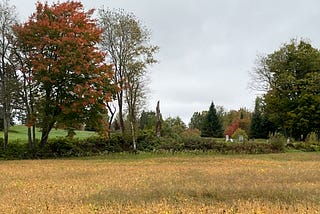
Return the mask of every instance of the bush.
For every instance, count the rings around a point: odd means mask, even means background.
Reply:
[[[233,133],[232,138],[239,142],[240,142],[239,137],[242,136],[243,140],[242,142],[244,142],[248,140],[248,137],[245,131],[246,130],[244,130],[240,128],[239,128]]]
[[[164,138],[162,137],[158,140],[160,140],[160,143],[157,149],[158,150],[166,150],[174,152],[178,151],[182,151],[184,147],[184,145],[183,141],[179,138],[175,137],[177,138],[170,137]]]
[[[143,133],[138,136],[137,141],[137,149],[141,151],[156,151],[160,144],[160,140],[157,136],[156,138],[154,131],[150,130],[144,130]]]
[[[315,145],[319,144],[318,135],[314,132],[310,132],[312,133],[309,133],[306,139],[306,143],[311,144],[315,144]]]
[[[286,140],[284,136],[279,134],[270,137],[270,143],[264,142],[257,143],[259,142],[248,141],[241,143],[237,142],[231,143],[232,142],[217,141],[211,138],[204,138],[200,137],[198,132],[187,130],[183,134],[179,135],[176,134],[169,137],[156,137],[152,131],[145,131],[137,138],[137,147],[139,151],[168,151],[172,152],[183,151],[210,151],[225,154],[255,154],[279,152],[283,152],[286,144]],[[132,151],[132,143],[125,140],[120,133],[118,134],[112,134],[108,140],[100,137],[92,137],[80,140],[78,139],[62,138],[50,139],[48,143],[43,147],[36,147],[33,151],[29,149],[27,144],[18,141],[9,143],[7,149],[4,151],[1,144],[0,153],[0,158],[5,159],[51,158],[88,156],[117,152]],[[288,144],[291,148],[306,151],[320,151],[320,145],[302,142]]]
[[[116,152],[129,151],[130,149],[130,142],[125,141],[121,134],[112,134],[108,140],[107,139],[106,151],[111,152]]]
[[[267,143],[246,142],[245,142],[243,143],[228,143],[229,147],[227,150],[229,153],[240,154],[262,154],[278,152],[278,150],[275,150],[271,144]]]
[[[313,144],[306,142],[297,142],[293,143],[290,143],[288,146],[292,149],[298,150],[306,152],[316,152],[320,151],[320,145],[318,144]]]
[[[0,157],[4,159],[10,160],[11,159],[25,159],[32,158],[32,153],[29,149],[27,144],[22,143],[18,141],[13,141],[15,142],[10,142],[7,146],[6,150],[3,149],[3,145],[1,145],[0,152]]]
[[[286,139],[282,134],[276,133],[275,134],[270,136],[269,141],[272,146],[273,149],[279,151],[279,152],[283,152],[285,150],[286,144]]]

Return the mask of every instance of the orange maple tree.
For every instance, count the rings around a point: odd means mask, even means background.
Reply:
[[[110,82],[112,75],[111,66],[104,64],[105,54],[98,49],[96,45],[100,42],[101,31],[96,24],[96,20],[92,18],[93,10],[85,11],[81,2],[68,1],[61,3],[55,3],[50,6],[48,3],[43,4],[38,1],[36,10],[25,24],[15,27],[19,46],[28,52],[28,59],[32,67],[32,77],[37,87],[39,97],[37,100],[39,116],[38,121],[40,122],[42,130],[41,145],[47,142],[49,133],[56,123],[61,123],[71,127],[78,124],[91,122],[100,123],[100,127],[104,127],[103,117],[106,113],[105,103],[111,99],[112,84]]]

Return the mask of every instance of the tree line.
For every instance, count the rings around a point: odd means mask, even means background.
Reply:
[[[319,141],[320,133],[320,51],[312,46],[309,41],[292,39],[291,41],[282,45],[279,49],[268,55],[258,57],[256,66],[251,73],[250,87],[263,95],[256,97],[254,110],[252,113],[242,108],[238,112],[232,110],[229,112],[224,111],[222,107],[215,109],[213,102],[208,111],[199,112],[195,112],[191,119],[189,126],[201,130],[202,136],[221,137],[223,134],[231,136],[238,130],[252,139],[257,138],[268,138],[273,135],[277,134],[281,134],[288,138],[300,141],[305,141],[308,136],[312,134],[317,135]],[[231,115],[236,115],[230,120]],[[208,125],[208,121],[211,121],[211,125]]]
[[[122,10],[100,9],[98,19],[93,18],[94,10],[85,11],[82,3],[72,1],[60,2],[51,4],[37,2],[35,11],[26,22],[20,24],[17,20],[17,14],[14,6],[10,5],[8,0],[3,0],[0,5],[0,54],[1,58],[0,67],[0,80],[1,112],[4,134],[3,144],[4,150],[8,144],[10,124],[14,118],[19,118],[28,128],[28,144],[30,149],[34,149],[36,145],[35,133],[36,127],[41,129],[40,145],[44,146],[47,142],[50,131],[55,127],[68,129],[70,136],[73,130],[85,125],[97,131],[103,136],[107,137],[110,132],[110,127],[117,111],[117,119],[122,134],[128,129],[134,142],[138,114],[144,102],[146,90],[146,78],[149,65],[156,63],[154,55],[158,50],[158,46],[150,45],[150,32],[135,16]],[[129,121],[129,128],[124,124],[125,119]]]
[[[139,20],[135,15],[120,9],[98,9],[98,18],[93,18],[94,10],[85,11],[83,5],[79,2],[70,1],[51,4],[38,2],[35,11],[26,22],[19,24],[14,6],[10,5],[8,0],[3,0],[0,6],[0,80],[1,114],[4,133],[3,148],[5,149],[9,141],[9,128],[16,117],[28,127],[28,145],[31,150],[37,146],[37,140],[35,136],[36,128],[40,128],[41,132],[40,146],[46,145],[51,130],[56,127],[68,130],[68,135],[73,136],[74,130],[79,129],[84,125],[88,129],[97,131],[101,136],[108,137],[111,131],[117,131],[127,141],[132,143],[132,148],[136,150],[138,140],[147,136],[165,137],[169,139],[176,139],[182,136],[195,136],[220,138],[226,135],[231,136],[241,135],[247,138],[267,138],[274,133],[281,133],[287,137],[303,140],[311,133],[319,134],[320,124],[320,51],[304,40],[292,40],[272,53],[258,58],[257,63],[251,74],[252,78],[250,85],[253,89],[260,91],[262,95],[256,98],[254,112],[244,109],[226,111],[222,106],[215,106],[213,102],[207,110],[194,113],[187,127],[179,117],[162,119],[159,102],[156,111],[142,111],[146,100],[147,80],[149,66],[157,62],[155,55],[160,47],[150,44],[151,33]]]
[[[256,126],[260,123],[261,126],[271,126],[273,130],[284,134],[285,136],[304,141],[310,133],[316,133],[319,138],[320,130],[320,53],[319,49],[313,47],[309,41],[292,39],[290,42],[284,44],[277,50],[270,54],[258,58],[258,62],[252,73],[251,87],[264,93],[260,101],[260,107],[257,107],[255,117],[260,121]]]

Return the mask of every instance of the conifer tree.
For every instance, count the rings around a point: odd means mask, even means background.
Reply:
[[[264,136],[263,124],[262,107],[262,98],[258,97],[257,97],[255,101],[255,106],[253,114],[252,112],[252,117],[250,129],[250,138],[264,138],[267,136]]]
[[[223,137],[223,131],[221,122],[218,117],[216,109],[213,102],[212,102],[204,120],[202,126],[202,136],[205,137]]]

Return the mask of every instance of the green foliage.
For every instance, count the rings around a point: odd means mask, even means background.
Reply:
[[[300,41],[293,40],[289,43],[284,45],[278,50],[261,59],[260,65],[256,70],[258,77],[258,82],[264,82],[268,92],[264,96],[264,101],[266,104],[266,111],[270,120],[288,136],[292,136],[296,139],[300,139],[300,135],[306,137],[308,133],[313,131],[318,132],[320,125],[320,83],[320,53],[318,49],[314,48],[307,42],[302,40]]]
[[[5,150],[3,150],[3,139],[2,139],[0,151],[0,158],[3,159],[26,159],[31,158],[33,157],[29,149],[27,144],[19,142],[19,141],[10,142],[7,146]]]
[[[175,138],[181,134],[181,133],[185,131],[186,127],[186,126],[183,121],[182,121],[180,117],[176,117],[174,118],[170,117],[165,120],[164,120],[162,124],[161,135],[164,137],[169,137]]]
[[[281,152],[285,150],[286,145],[287,141],[285,137],[283,137],[285,136],[279,133],[275,133],[275,134],[270,136],[269,141],[270,143],[273,148],[273,149],[277,150]]]
[[[318,136],[315,132],[311,132],[306,138],[306,140],[305,142],[301,141],[291,143],[287,146],[291,149],[303,151],[308,152],[319,152],[320,150],[320,143],[318,137]]]
[[[297,150],[305,152],[320,152],[320,147],[319,143],[312,143],[300,141],[301,142],[296,142],[290,143],[287,147],[292,150]]]
[[[197,129],[201,130],[203,122],[204,122],[204,117],[205,119],[206,112],[201,112],[203,113],[198,112],[194,112],[194,113],[191,118],[190,121],[189,125],[188,126],[193,129]]]
[[[283,152],[286,147],[286,140],[283,135],[277,134],[270,137],[269,142],[258,141],[232,142],[224,142],[223,140],[208,138],[204,138],[200,136],[200,131],[196,129],[186,129],[178,134],[176,133],[169,136],[157,138],[152,130],[142,131],[137,139],[137,147],[138,151],[151,152],[184,152],[188,151],[203,152],[209,151],[214,153],[229,154],[259,154],[266,153]],[[6,150],[0,149],[0,158],[5,159],[59,158],[64,157],[80,157],[105,154],[110,153],[129,152],[133,151],[131,142],[126,140],[121,133],[112,133],[109,140],[96,136],[81,139],[77,138],[56,137],[49,139],[48,143],[43,147],[37,146],[34,150],[30,150],[27,144],[18,140],[10,142]],[[287,148],[305,151],[320,151],[320,144],[298,142],[300,143],[290,143]],[[240,129],[236,132],[245,136],[245,131]],[[315,139],[314,135],[310,135],[310,139]],[[0,147],[3,142],[0,141]]]
[[[202,130],[202,136],[205,137],[222,137],[223,135],[222,125],[220,120],[218,117],[216,109],[213,102],[212,102],[210,106],[209,110],[203,122],[201,132]]]
[[[156,117],[156,113],[152,111],[142,111],[139,122],[140,122],[139,127],[142,130],[153,130],[155,131],[156,122],[157,118]]]
[[[243,140],[242,142],[244,142],[248,140],[248,137],[245,131],[246,130],[244,130],[240,128],[239,128],[233,133],[232,138],[235,139],[237,141],[239,141],[239,137],[242,136]]]
[[[250,132],[249,136],[254,139],[257,138],[262,139],[267,139],[269,135],[269,132],[274,132],[274,129],[271,123],[268,119],[268,116],[265,111],[264,106],[263,98],[259,97],[257,97],[255,101],[255,108],[253,114],[252,112],[252,116],[250,128]]]
[[[102,35],[100,44],[103,50],[106,51],[108,60],[112,62],[114,69],[112,80],[121,90],[117,90],[116,94],[118,106],[118,113],[120,130],[124,131],[124,106],[129,121],[134,125],[136,125],[137,117],[145,102],[146,96],[146,87],[147,81],[145,81],[147,72],[148,66],[158,62],[153,55],[158,51],[158,47],[150,44],[150,32],[133,13],[129,13],[121,9],[101,9],[99,12],[99,21],[102,31]]]
[[[201,131],[197,129],[193,129],[189,128],[190,129],[186,129],[182,134],[181,132],[181,141],[184,145],[184,149],[187,150],[200,150],[204,151],[212,149],[211,143],[212,145],[213,140],[209,140],[201,137]]]
[[[153,130],[145,130],[138,136],[137,143],[137,149],[140,151],[156,151],[160,144],[160,138],[156,137],[156,136]]]
[[[306,139],[306,143],[313,144],[319,144],[320,146],[319,137],[315,132],[310,132],[312,133],[309,133]]]

